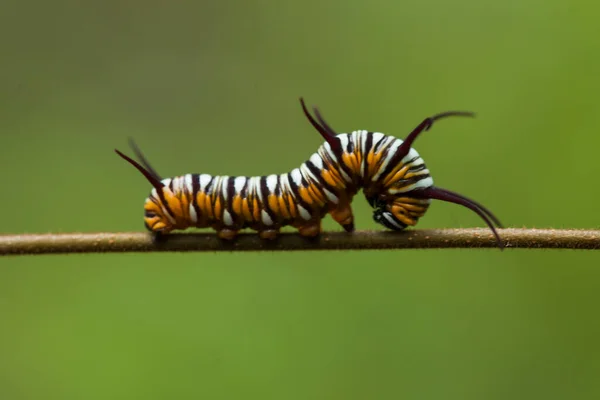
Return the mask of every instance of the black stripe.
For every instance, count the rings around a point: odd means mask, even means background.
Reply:
[[[407,179],[402,179],[394,183],[394,186],[399,188],[408,186],[413,184],[419,181],[427,178],[431,176],[428,174],[420,174],[422,175],[417,175]]]
[[[329,153],[325,148],[323,153],[327,156],[329,163],[323,163],[325,164],[329,164],[335,168],[343,170],[346,174],[348,176],[352,179],[354,174],[345,165],[342,160],[342,156],[345,151],[339,145],[339,149],[335,149],[330,146],[335,157],[335,159],[331,158]],[[342,176],[342,179],[345,185],[349,184]],[[349,136],[349,141],[351,139]],[[341,145],[341,140],[340,143]]]
[[[253,212],[254,211],[252,198],[257,196],[257,194],[250,191],[250,181],[253,177],[247,177],[246,185],[245,186],[243,192],[244,190],[244,196],[247,200],[249,212],[251,217],[251,220],[254,221]]]
[[[421,164],[415,166],[413,166],[406,172],[409,173],[414,173],[422,171],[426,169],[427,169],[425,163]]]
[[[236,177],[229,177],[226,188],[224,188],[227,192],[227,200],[225,205],[225,209],[229,212],[232,218],[234,225],[239,222],[239,216],[234,212],[232,207],[233,201],[235,194],[235,190],[234,183]]]
[[[174,214],[170,208],[167,202],[162,189],[161,190],[155,189],[157,193],[159,198],[160,204],[157,205],[161,206],[162,205],[167,212],[171,217],[175,218]],[[171,184],[173,180],[171,178]]]
[[[351,133],[346,135],[348,136],[347,152],[350,153],[354,152],[354,148],[355,146],[353,138],[354,135]]]
[[[322,186],[326,189],[332,193],[336,192],[335,188],[333,188],[326,182],[325,181],[321,175],[321,169],[314,164],[313,163],[313,162],[309,160],[305,164],[309,171],[314,175],[318,182],[320,186]]]
[[[331,187],[322,177],[321,174],[322,171],[309,160],[305,163],[307,167],[317,179],[320,186],[324,187],[326,189],[330,192],[334,194],[335,194],[338,198],[336,189]]]
[[[373,143],[374,149],[373,148],[374,153],[376,153],[381,150],[378,149],[382,146],[388,136],[384,134],[383,133],[383,137],[380,140],[375,143]]]
[[[210,180],[209,181],[205,187],[204,192],[205,194],[210,195],[212,192],[212,185],[214,181],[215,176],[210,176]]]
[[[197,220],[199,221],[200,220],[202,216],[200,207],[197,202],[197,195],[200,189],[200,176],[197,174],[191,174],[192,182],[192,204],[197,216]]]
[[[295,202],[303,206],[304,209],[310,210],[310,207],[304,202],[299,193],[298,189],[298,185],[297,185],[292,177],[291,172],[287,174],[288,176],[288,180],[290,185],[290,189],[293,193],[294,194],[293,198],[295,199]],[[299,216],[299,212],[298,210],[298,214]]]
[[[144,215],[145,218],[152,218],[156,217],[156,213],[152,211],[145,210]]]
[[[367,138],[366,140],[365,147],[363,150],[363,167],[362,176],[364,179],[366,175],[368,170],[368,164],[366,159],[373,145],[373,132],[367,132]]]
[[[385,169],[380,176],[380,180],[386,177],[389,173],[391,173],[394,168],[398,166],[398,165],[404,157],[401,157],[397,154],[393,154],[395,155],[392,155],[390,160],[388,164]],[[403,162],[403,166],[408,165],[414,162],[421,156],[417,156],[404,163]]]
[[[260,189],[262,196],[263,201],[262,202],[262,209],[265,210],[270,217],[274,224],[278,224],[278,219],[274,211],[270,207],[268,201],[268,197],[270,193],[267,184],[267,176],[260,176]],[[261,217],[261,223],[262,221],[262,215]]]
[[[278,197],[282,196],[281,195],[281,182],[280,175],[276,175],[277,177],[276,185],[275,190],[275,195]]]
[[[210,179],[206,186],[204,190],[204,192],[208,197],[209,195],[209,202],[208,202],[211,209],[213,216],[212,220],[209,217],[209,222],[212,222],[219,219],[214,215],[214,203],[211,197],[214,190],[213,189],[213,185],[215,181],[216,176],[210,176]]]

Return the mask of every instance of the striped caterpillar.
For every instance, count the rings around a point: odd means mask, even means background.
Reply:
[[[138,169],[154,187],[145,202],[145,227],[154,233],[166,233],[178,229],[212,227],[221,239],[234,239],[240,229],[250,228],[258,232],[262,239],[273,239],[277,237],[281,227],[290,225],[296,228],[302,236],[313,237],[321,233],[321,221],[327,213],[348,232],[354,232],[354,218],[351,206],[352,197],[361,189],[374,212],[373,219],[391,230],[402,230],[409,226],[414,226],[427,210],[432,199],[459,204],[477,213],[491,229],[499,246],[504,246],[493,224],[501,227],[499,220],[484,206],[457,193],[434,186],[432,178],[423,160],[411,145],[421,133],[430,129],[434,122],[450,116],[474,117],[474,113],[458,111],[445,112],[425,119],[403,140],[377,132],[362,130],[337,134],[323,118],[317,108],[313,107],[315,118],[308,112],[304,100],[299,98],[305,116],[325,141],[311,157],[299,167],[286,174],[255,177],[212,176],[207,174],[191,174],[163,179],[155,171],[132,140],[130,144],[140,163],[116,150],[117,154]]]

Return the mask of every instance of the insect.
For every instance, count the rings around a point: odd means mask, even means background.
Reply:
[[[392,230],[402,230],[409,226],[414,226],[429,208],[432,199],[463,205],[479,215],[491,229],[499,246],[504,247],[494,225],[502,227],[498,219],[486,208],[475,201],[454,192],[433,185],[433,180],[422,158],[411,146],[420,134],[430,129],[434,122],[452,116],[474,117],[472,112],[454,111],[441,113],[425,119],[403,140],[377,132],[363,130],[337,134],[324,119],[317,108],[313,107],[314,117],[309,113],[303,99],[299,98],[305,116],[325,141],[313,155],[299,167],[286,174],[250,177],[238,176],[213,176],[206,174],[190,174],[164,179],[153,169],[135,143],[130,138],[130,144],[140,163],[115,149],[118,155],[138,169],[154,187],[145,202],[145,227],[156,234],[194,227],[212,227],[221,239],[234,239],[241,229],[250,228],[258,232],[262,239],[275,239],[283,226],[294,226],[302,236],[313,237],[321,233],[321,222],[327,213],[349,233],[355,230],[351,201],[361,188],[372,209],[374,220]]]

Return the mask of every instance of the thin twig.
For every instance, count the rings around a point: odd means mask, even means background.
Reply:
[[[493,248],[497,246],[496,242],[489,229],[479,228],[471,229],[413,229],[402,232],[380,231],[358,231],[351,234],[343,232],[326,232],[316,239],[306,239],[295,233],[284,233],[275,241],[262,240],[254,233],[243,233],[233,242],[221,240],[213,233],[180,233],[168,235],[157,241],[148,233],[137,232],[127,233],[80,233],[0,235],[0,255],[17,255],[83,253],[172,251],[279,251],[318,250],[352,250],[442,248]],[[499,234],[508,248],[600,249],[600,230],[508,229],[501,229]]]

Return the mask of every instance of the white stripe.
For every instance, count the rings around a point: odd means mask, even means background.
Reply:
[[[227,209],[224,209],[223,212],[223,219],[225,223],[226,226],[232,226],[233,224],[233,220],[231,215]]]
[[[284,191],[284,187],[285,189],[285,193],[289,193],[295,201],[296,197],[296,196],[293,190],[291,190],[288,174],[282,174],[280,177],[280,182],[282,186],[282,194]]]
[[[277,175],[269,175],[266,180],[267,187],[270,193],[274,194],[275,192],[277,181]]]
[[[272,219],[271,218],[265,210],[261,210],[262,222],[266,225],[272,225],[273,223]]]
[[[385,219],[394,226],[399,229],[403,229],[404,227],[398,224],[395,220],[391,213],[387,212],[385,212],[382,214]]]
[[[164,178],[161,182],[164,186],[168,187],[170,184],[172,180],[171,178],[166,178],[165,180]]]
[[[318,183],[318,179],[312,172],[304,162],[300,167],[300,169],[305,178],[307,177],[309,178],[308,180]]]
[[[253,195],[257,195],[261,203],[263,203],[263,197],[262,192],[260,189],[260,177],[251,177],[249,183],[249,190],[252,190]]]
[[[330,143],[324,143],[323,147],[325,150],[330,159],[335,163],[338,163],[337,157],[336,157],[329,144]]]
[[[419,157],[419,155],[417,151],[415,149],[411,148],[407,154],[401,161],[401,162],[406,164],[408,161],[416,157]],[[419,160],[416,160],[415,163],[418,163]],[[421,159],[420,161],[422,162],[423,160]]]
[[[396,189],[390,189],[387,191],[391,194],[403,193],[412,190],[419,188],[425,188],[429,187],[433,185],[433,181],[431,177],[427,177],[427,178],[421,180],[415,183],[408,186]]]
[[[184,180],[185,178],[185,187],[187,192],[191,194],[193,192],[193,188],[192,175],[190,174],[186,174]]]
[[[317,168],[322,169],[323,167],[323,163],[322,159],[319,155],[318,153],[314,153],[310,158],[310,160]]]
[[[234,181],[234,187],[237,194],[239,194],[241,193],[246,182],[246,178],[244,177],[236,177]]]
[[[329,200],[335,204],[338,204],[339,200],[335,195],[323,187],[321,189],[323,190],[326,196]]]
[[[206,174],[202,174],[199,178],[200,186],[200,191],[205,192],[207,186],[211,179],[211,175]]]
[[[337,136],[340,140],[342,152],[346,152],[348,143],[349,143],[349,135],[347,134],[339,134],[341,135],[337,135]]]
[[[193,203],[190,203],[189,206],[189,210],[190,218],[193,223],[196,223],[197,221],[197,214],[195,208],[193,207]]]
[[[221,192],[223,195],[225,201],[229,200],[228,199],[228,192],[227,187],[228,189],[229,176],[225,176],[221,177],[220,187]]]
[[[352,182],[351,178],[346,174],[341,166],[338,169],[344,179],[348,182]]]
[[[297,206],[300,214],[303,219],[308,220],[312,217],[311,216],[309,212],[305,208],[298,204]]]
[[[375,148],[376,144],[382,139],[386,136],[385,135],[379,132],[374,132],[373,135],[372,144],[372,148]]]
[[[302,185],[302,175],[299,169],[297,168],[296,168],[292,170],[290,174],[296,186],[301,187]]]

